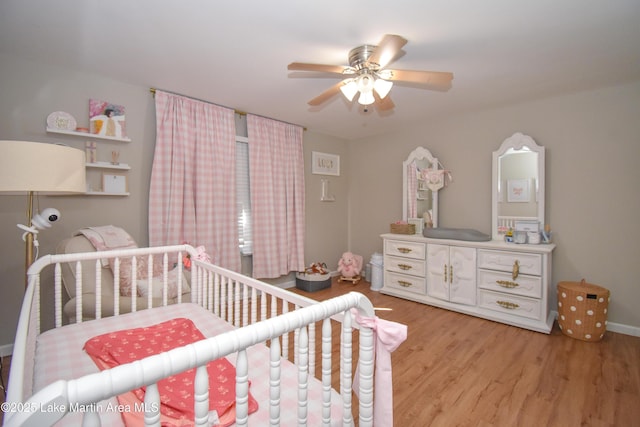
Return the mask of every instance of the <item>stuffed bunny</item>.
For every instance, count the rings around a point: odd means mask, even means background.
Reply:
[[[359,275],[361,271],[363,263],[363,259],[361,255],[356,255],[350,252],[345,252],[342,256],[338,263],[338,272],[344,277],[351,278]]]

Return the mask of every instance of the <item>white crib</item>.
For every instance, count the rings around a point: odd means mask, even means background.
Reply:
[[[118,416],[114,421],[101,411],[109,400],[125,392],[146,386],[142,418],[145,426],[160,426],[160,400],[156,385],[159,380],[192,368],[197,368],[194,387],[195,419],[188,421],[189,425],[209,425],[207,362],[228,356],[236,368],[235,425],[287,425],[294,418],[297,425],[314,425],[310,418],[316,410],[320,419],[317,425],[354,425],[352,413],[357,410],[360,426],[373,426],[374,331],[370,328],[358,326],[353,320],[352,310],[365,317],[374,317],[373,307],[367,297],[355,292],[320,303],[288,291],[196,259],[197,252],[189,245],[45,256],[36,261],[28,271],[28,286],[20,316],[13,353],[4,422],[5,426],[52,425],[76,417],[72,424],[82,421],[83,425],[122,425]],[[182,256],[191,254],[191,301],[170,305],[147,308],[119,316],[117,306],[114,317],[101,319],[99,303],[96,308],[96,319],[68,324],[63,317],[61,264],[75,263],[78,307],[82,306],[82,274],[96,274],[96,299],[100,302],[100,280],[101,258],[124,259],[128,257],[146,257],[151,265],[160,255],[166,284],[167,271],[174,265],[182,269]],[[45,338],[59,346],[54,358],[58,364],[67,361],[70,370],[82,364],[73,360],[82,348],[63,342],[65,330],[85,338],[122,322],[127,325],[149,322],[187,312],[197,313],[206,311],[206,320],[198,320],[204,329],[222,320],[228,330],[186,346],[102,371],[88,363],[91,372],[69,378],[48,367],[38,367],[39,363],[51,362],[52,357],[37,354],[45,351]],[[43,320],[40,309],[50,303],[41,299],[43,291],[54,286],[54,329],[41,332]],[[251,390],[265,388],[258,413],[249,415],[247,404],[251,380]],[[283,386],[283,376],[292,372],[296,379],[295,391]],[[59,374],[60,378],[42,385],[38,378],[43,370],[54,377]],[[282,404],[287,393],[293,394],[297,403],[293,409]],[[332,341],[332,325],[341,324],[339,344]],[[358,371],[357,400],[352,397],[352,377]],[[95,271],[82,271],[88,261],[95,266]],[[256,377],[260,368],[268,366],[266,373]],[[286,410],[294,410],[293,418],[285,414]],[[316,329],[320,329],[321,340],[316,340]],[[353,399],[358,401],[358,408],[352,408]],[[331,348],[340,344],[339,352]]]

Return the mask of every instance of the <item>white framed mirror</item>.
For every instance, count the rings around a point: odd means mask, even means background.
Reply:
[[[498,150],[493,152],[492,169],[492,238],[502,240],[509,229],[515,230],[515,221],[526,221],[537,222],[540,231],[544,227],[545,199],[545,148],[539,145],[529,136],[520,133],[516,133],[504,140]]]
[[[403,163],[403,220],[411,222],[420,222],[426,227],[437,227],[438,221],[438,190],[443,187],[445,178],[443,169],[439,167],[438,159],[434,157],[429,150],[423,147],[416,147]]]

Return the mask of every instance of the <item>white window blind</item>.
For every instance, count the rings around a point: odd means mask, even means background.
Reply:
[[[238,229],[239,247],[242,255],[251,255],[252,251],[251,210],[249,176],[249,165],[248,138],[236,136],[236,195],[238,218]]]

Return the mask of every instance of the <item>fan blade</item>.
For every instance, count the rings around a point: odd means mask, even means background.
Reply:
[[[368,59],[368,62],[379,64],[380,68],[383,68],[391,62],[398,54],[402,48],[407,42],[407,40],[400,36],[387,34],[383,38],[375,50]]]
[[[391,96],[389,95],[381,99],[374,91],[374,95],[376,99],[376,105],[380,112],[381,111],[387,111],[393,109],[395,106],[394,102],[391,100]]]
[[[340,91],[340,87],[344,84],[343,81],[340,81],[319,95],[308,102],[309,105],[315,106],[319,105],[323,103],[332,97]]]
[[[451,88],[451,82],[453,79],[453,74],[449,72],[418,71],[408,70],[384,70],[391,73],[391,77],[387,79],[396,82],[403,82],[412,83],[429,86],[429,88],[443,90],[447,90]]]
[[[288,65],[288,70],[293,71],[313,71],[329,73],[338,74],[342,75],[347,67],[342,66],[330,65],[319,64],[303,63],[293,62]]]

